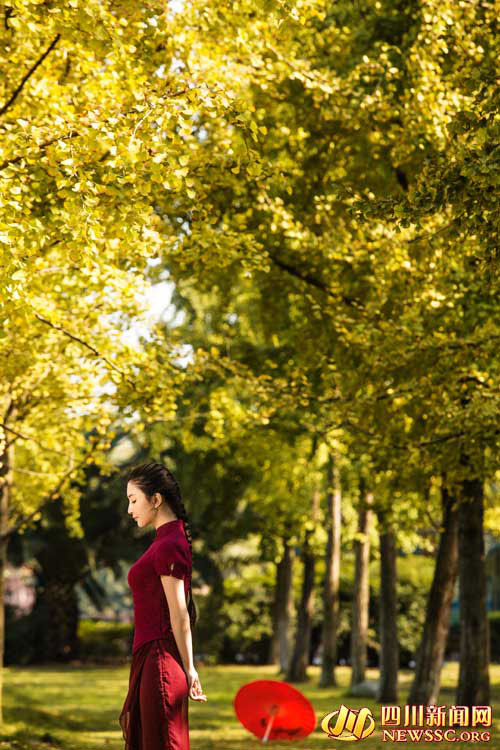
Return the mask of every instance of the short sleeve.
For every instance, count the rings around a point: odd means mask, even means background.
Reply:
[[[153,565],[157,575],[172,575],[180,579],[184,579],[190,575],[190,568],[186,551],[182,548],[180,544],[175,543],[171,540],[157,545],[154,551],[153,558]]]

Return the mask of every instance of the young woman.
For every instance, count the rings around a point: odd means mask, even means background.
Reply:
[[[206,701],[193,661],[192,644],[192,633],[196,620],[196,612],[191,589],[192,561],[191,536],[186,512],[182,500],[179,486],[173,474],[162,464],[151,462],[134,468],[129,475],[127,484],[128,510],[140,528],[152,524],[156,527],[154,540],[144,554],[131,566],[128,575],[134,606],[134,635],[128,693],[119,718],[125,743],[125,750],[189,750],[188,697],[197,701]]]

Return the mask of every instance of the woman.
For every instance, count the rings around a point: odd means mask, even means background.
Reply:
[[[192,633],[196,620],[196,612],[191,589],[192,560],[191,535],[178,483],[172,473],[162,464],[151,462],[134,468],[129,475],[127,484],[128,510],[140,528],[152,523],[156,529],[154,540],[147,550],[131,567],[128,574],[128,582],[132,592],[134,611],[134,635],[128,693],[119,718],[125,743],[125,750],[189,750],[188,696],[197,701],[206,701],[193,661],[192,646]]]

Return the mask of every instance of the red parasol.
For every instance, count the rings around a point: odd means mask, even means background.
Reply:
[[[257,680],[242,686],[237,693],[234,700],[234,708],[237,716],[243,726],[264,742],[271,740],[294,740],[308,736],[314,729],[316,725],[316,717],[311,704],[299,691],[286,683],[270,680]]]

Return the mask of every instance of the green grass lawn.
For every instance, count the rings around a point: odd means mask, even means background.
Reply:
[[[4,725],[0,737],[0,750],[39,750],[53,748],[68,750],[124,750],[118,718],[127,691],[129,666],[121,667],[70,667],[8,668],[4,669]],[[259,667],[241,666],[200,667],[199,674],[207,699],[206,703],[189,702],[191,750],[250,750],[263,746],[258,740],[244,729],[235,716],[233,702],[236,692],[243,684],[258,679],[279,679],[275,668],[270,666]],[[306,738],[299,741],[270,743],[273,747],[291,750],[316,750],[329,747],[346,747],[338,740],[329,738],[320,728],[320,721],[326,714],[338,709],[342,702],[353,709],[366,705],[372,709],[376,728],[371,737],[361,740],[363,750],[380,750],[396,744],[381,741],[380,706],[373,701],[347,697],[350,670],[346,667],[337,667],[338,688],[318,689],[319,667],[309,667],[309,682],[295,685],[312,703],[318,721],[316,729]],[[490,670],[493,724],[490,743],[478,743],[477,747],[500,748],[500,665],[491,665]],[[439,704],[448,706],[454,703],[459,664],[450,663],[445,666]],[[462,749],[473,743],[440,742],[407,743],[418,747]],[[410,671],[401,670],[399,704],[404,705],[412,676]],[[375,679],[378,671],[368,669],[368,678]]]

